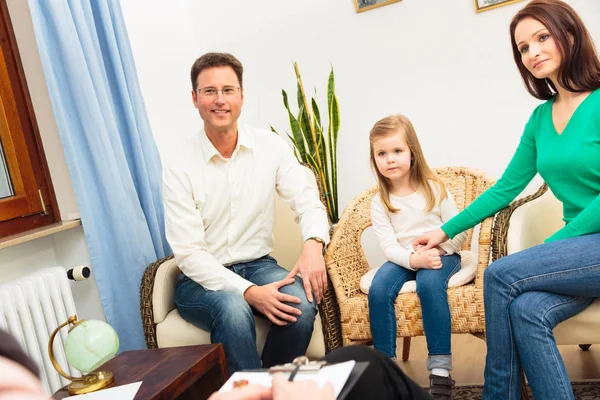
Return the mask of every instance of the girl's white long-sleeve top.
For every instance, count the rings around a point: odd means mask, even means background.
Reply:
[[[410,265],[410,256],[413,251],[413,241],[421,235],[425,233],[438,228],[447,221],[459,213],[453,198],[448,190],[445,200],[439,201],[440,193],[436,184],[431,184],[437,199],[432,211],[426,211],[426,200],[423,194],[419,191],[407,196],[400,197],[389,194],[392,205],[401,211],[394,213],[389,212],[381,200],[379,192],[374,195],[371,204],[371,211],[372,225],[377,236],[384,255],[387,260],[406,268],[413,269]],[[444,242],[440,246],[449,255],[459,252],[462,245],[468,235],[464,232],[457,235],[451,240]]]

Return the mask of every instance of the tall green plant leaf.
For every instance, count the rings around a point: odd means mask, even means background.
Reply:
[[[292,135],[288,134],[288,137],[294,146],[294,155],[299,163],[305,162],[304,161],[299,158],[298,151],[298,146],[295,140]]]
[[[331,195],[331,168],[332,164],[329,155],[329,149],[332,143],[325,139],[326,137],[323,133],[323,126],[321,120],[321,112],[314,96],[311,101],[313,112],[313,117],[315,129],[319,132],[320,141],[319,144],[319,153],[325,167],[323,171],[324,172],[325,180],[323,183],[323,187],[326,203],[327,201],[327,209],[332,211],[329,214],[331,218],[336,207],[334,203],[334,200]]]
[[[307,158],[304,143],[304,138],[297,120],[291,112],[289,108],[287,93],[283,89],[282,91],[283,102],[288,114],[290,124],[292,131],[292,135],[294,138],[296,148],[298,151],[300,157],[304,162]]]
[[[333,67],[332,67],[329,75],[327,92],[329,125],[328,129],[329,151],[329,155],[331,162],[331,185],[332,197],[334,200],[335,209],[333,211],[332,219],[337,221],[338,215],[338,211],[337,207],[338,203],[337,180],[337,143],[340,124],[339,107],[336,94],[335,93],[335,80]]]
[[[328,175],[329,165],[326,156],[328,144],[324,139],[323,134],[323,127],[322,127],[320,111],[315,99],[311,97],[311,103],[313,115],[313,124],[317,139],[318,143],[318,147],[321,160],[324,170],[326,176]]]
[[[319,108],[314,97],[311,100],[312,109],[315,123],[315,128],[321,129],[322,124],[321,123],[321,117]]]
[[[311,130],[309,122],[310,118],[304,106],[303,105],[299,107],[298,117],[297,118],[302,134],[304,138],[304,142],[307,147],[307,151],[313,155],[315,151],[315,144],[313,141]]]
[[[335,93],[335,85],[334,72],[332,67],[329,77],[328,82],[328,107],[330,110],[329,114],[330,120],[330,124],[332,125],[335,135],[333,143],[337,143],[337,133],[339,132],[340,122],[339,111],[337,97]]]
[[[326,176],[328,171],[327,154],[327,147],[326,138],[323,134],[322,130],[316,130],[317,146],[319,157],[321,161],[323,171]]]

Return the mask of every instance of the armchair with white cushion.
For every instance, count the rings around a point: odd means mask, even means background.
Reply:
[[[207,344],[211,343],[210,338],[210,332],[205,331],[184,320],[179,314],[175,304],[175,289],[177,278],[181,273],[172,255],[152,263],[147,267],[142,279],[140,293],[140,303],[144,332],[148,348],[157,348]],[[276,219],[274,231],[274,250],[271,254],[278,262],[278,264],[289,270],[293,267],[303,248],[302,236],[294,212],[277,196],[276,203]],[[319,307],[319,313],[315,319],[315,323],[312,338],[307,351],[307,356],[317,358],[325,356],[325,347],[322,324],[322,307]],[[267,317],[256,317],[257,347],[260,355],[264,346],[271,324]],[[311,170],[307,168],[307,172],[314,183],[315,194],[319,196],[319,188]]]
[[[536,193],[515,202],[499,213],[495,222],[492,255],[493,260],[528,248],[543,243],[545,239],[564,226],[562,207],[560,202],[544,184]],[[600,344],[600,299],[596,299],[590,306],[580,313],[557,325],[554,330],[554,334],[557,345],[579,345],[583,350],[587,350],[591,344]]]

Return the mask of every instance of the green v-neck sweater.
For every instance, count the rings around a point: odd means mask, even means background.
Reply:
[[[561,134],[556,131],[552,117],[552,108],[555,98],[550,99],[536,108],[526,126],[518,147],[510,163],[497,183],[481,195],[469,206],[442,226],[443,231],[451,238],[504,208],[522,191],[538,171],[553,193],[563,203],[563,219],[566,225],[548,238],[546,242],[600,232],[600,88],[586,97],[575,111]]]

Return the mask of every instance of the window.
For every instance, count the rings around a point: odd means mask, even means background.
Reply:
[[[17,48],[14,34],[8,12],[6,0],[0,0],[0,238],[53,223],[59,214],[44,155],[37,125]]]

